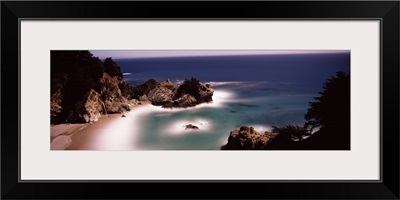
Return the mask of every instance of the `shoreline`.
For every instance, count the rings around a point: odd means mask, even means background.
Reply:
[[[131,108],[131,110],[123,113],[118,113],[105,115],[101,115],[97,121],[93,123],[89,123],[67,124],[68,123],[61,124],[51,125],[50,130],[50,150],[98,150],[92,145],[90,140],[97,137],[99,132],[112,124],[117,122],[124,118],[128,118],[129,113],[143,106],[149,105],[150,102],[143,101],[140,105],[136,105]],[[127,117],[122,117],[124,115]]]
[[[142,149],[142,144],[138,143],[141,137],[143,118],[149,113],[165,113],[168,117],[168,113],[183,112],[190,110],[196,110],[206,108],[223,108],[225,102],[229,102],[229,99],[235,95],[228,90],[215,90],[213,101],[208,103],[203,103],[193,107],[181,108],[164,108],[152,105],[150,101],[143,101],[139,104],[131,107],[131,110],[123,113],[110,114],[106,115],[101,115],[97,121],[93,123],[67,124],[63,124],[51,125],[51,150],[135,150]],[[186,133],[185,129],[179,130],[185,125],[194,123],[193,120],[197,120],[196,126],[201,126],[202,131],[206,131],[211,127],[210,122],[205,119],[199,117],[190,121],[178,120],[166,126],[165,134],[170,135],[181,135]]]
[[[244,102],[235,93],[229,90],[224,90],[214,90],[213,102],[199,104],[193,107],[181,108],[163,108],[159,106],[152,105],[150,101],[141,101],[141,104],[137,104],[131,107],[130,111],[115,114],[101,115],[97,121],[93,123],[77,124],[63,124],[51,125],[51,150],[98,150],[102,151],[115,150],[142,150],[147,148],[141,143],[144,136],[140,134],[146,131],[147,124],[146,120],[149,113],[158,116],[163,116],[167,117],[173,114],[189,111],[194,112],[199,109],[209,108],[230,109],[226,104],[230,102],[234,99],[239,102]],[[188,121],[184,114],[183,117],[170,121],[167,120],[163,129],[163,137],[172,137],[185,135],[189,131],[185,131],[184,126],[188,124],[192,124],[200,128],[202,132],[212,130],[214,126],[212,118],[202,117],[191,117]],[[223,129],[227,135],[218,139],[218,146],[215,150],[220,150],[221,146],[226,145],[231,131],[243,126],[239,126],[228,130]],[[250,126],[261,133],[266,131],[270,131],[272,127],[258,123],[246,123],[245,126]]]

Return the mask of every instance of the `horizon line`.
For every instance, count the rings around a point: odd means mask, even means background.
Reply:
[[[293,55],[316,54],[331,54],[350,53],[350,50],[89,50],[95,57],[99,57],[101,59],[109,58],[110,57],[114,59],[135,59],[168,58],[191,57],[218,57],[233,56],[237,56],[278,55]]]

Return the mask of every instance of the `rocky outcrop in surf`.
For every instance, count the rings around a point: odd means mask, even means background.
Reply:
[[[275,136],[271,133],[270,132],[266,132],[263,134],[261,134],[256,131],[255,131],[253,127],[245,126],[243,126],[239,128],[241,129],[234,130],[230,132],[230,135],[228,139],[228,143],[223,147],[223,149],[228,150],[258,150],[267,149],[269,142],[273,140]]]
[[[197,79],[193,78],[189,80],[187,79],[180,85],[174,85],[171,81],[167,80],[164,82],[159,82],[154,79],[150,79],[145,83],[141,85],[136,86],[131,89],[133,95],[132,96],[138,99],[142,100],[146,100],[150,101],[153,105],[160,106],[164,108],[181,108],[192,107],[202,103],[208,103],[212,101],[212,97],[214,92],[209,84],[200,83]]]
[[[192,124],[189,124],[185,126],[185,130],[197,130],[200,128]]]
[[[318,131],[305,139],[299,140],[292,140],[296,135],[296,131],[289,126],[284,127],[280,128],[275,127],[271,132],[267,131],[263,134],[256,132],[253,127],[243,126],[236,130],[231,131],[228,140],[227,144],[221,147],[222,150],[296,150],[323,149],[327,148],[322,146],[330,141],[323,141],[320,136],[324,136],[326,131],[322,130]],[[325,142],[322,144],[315,144],[318,142]]]

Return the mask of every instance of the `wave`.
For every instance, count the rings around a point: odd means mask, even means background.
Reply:
[[[214,82],[210,81],[212,82],[206,82],[209,83],[212,87],[225,86],[235,86],[243,84],[243,82],[235,81],[219,82]]]
[[[139,126],[132,126],[131,120],[135,117],[133,112],[123,114],[127,117],[123,118],[118,116],[113,119],[109,119],[110,121],[102,123],[109,123],[104,127],[96,129],[96,136],[92,138],[88,145],[88,149],[105,150],[135,150],[136,148],[139,136]],[[135,123],[140,124],[139,118]]]
[[[280,84],[279,83],[275,83],[268,81],[244,81],[246,82],[240,81],[229,81],[225,82],[209,82],[210,85],[215,88],[222,88],[222,87],[226,88],[230,88],[234,89],[238,91],[246,92],[251,91],[266,91],[273,90],[278,88]]]

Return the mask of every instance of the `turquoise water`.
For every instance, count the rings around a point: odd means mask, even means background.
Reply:
[[[192,108],[182,109],[165,109],[150,105],[143,107],[139,117],[141,122],[133,122],[138,128],[135,149],[148,150],[215,150],[220,149],[222,145],[226,144],[230,131],[237,129],[241,126],[246,125],[255,127],[258,132],[263,133],[266,131],[270,131],[272,126],[282,126],[290,123],[300,125],[304,123],[303,117],[308,106],[308,102],[312,100],[312,94],[274,94],[268,91],[253,90],[241,91],[234,90],[234,87],[225,87],[221,86],[215,88],[214,99],[213,103],[205,103]],[[199,127],[199,130],[185,130],[186,124],[192,124]],[[241,83],[241,86],[255,83]]]

